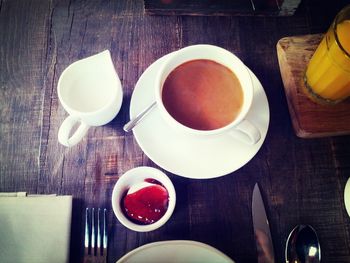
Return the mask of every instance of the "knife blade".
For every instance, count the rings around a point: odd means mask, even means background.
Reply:
[[[275,262],[274,256],[274,252],[271,234],[269,224],[266,213],[264,204],[258,184],[256,183],[254,187],[252,198],[252,215],[254,231],[257,249],[258,259],[258,263],[271,263]]]

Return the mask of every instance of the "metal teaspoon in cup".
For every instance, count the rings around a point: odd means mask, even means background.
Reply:
[[[134,118],[129,121],[129,122],[124,125],[123,129],[125,132],[129,132],[144,118],[147,114],[148,113],[156,106],[156,102],[153,102],[151,105],[146,108],[141,112]]]

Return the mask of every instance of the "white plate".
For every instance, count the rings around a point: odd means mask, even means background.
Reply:
[[[200,179],[213,178],[225,175],[235,171],[240,168],[252,159],[261,147],[265,139],[267,133],[269,122],[269,108],[267,98],[261,83],[251,71],[253,77],[254,93],[253,104],[246,118],[254,123],[259,129],[261,133],[261,139],[256,145],[248,145],[232,138],[230,135],[223,135],[212,137],[197,137],[187,134],[181,134],[171,128],[162,118],[156,106],[133,130],[134,135],[139,145],[146,155],[157,165],[170,172],[184,177]],[[141,76],[136,85],[131,99],[130,108],[130,117],[132,118],[152,103],[155,99],[154,83],[155,79],[155,75],[166,58],[170,54],[159,59],[149,66]]]
[[[136,263],[143,262],[162,263],[166,262],[171,263],[175,262],[198,263],[208,262],[215,263],[235,263],[231,259],[224,254],[218,250],[208,245],[199,242],[191,241],[180,240],[176,241],[168,241],[158,242],[147,244],[136,249],[130,252],[117,261],[117,263]]]
[[[348,214],[350,217],[350,177],[347,181],[344,191],[344,197],[345,207]]]

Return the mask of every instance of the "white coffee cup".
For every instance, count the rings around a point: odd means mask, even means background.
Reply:
[[[245,118],[253,102],[253,84],[249,70],[239,58],[230,52],[222,48],[216,46],[200,44],[186,47],[175,52],[164,62],[156,77],[155,97],[158,108],[164,120],[174,128],[182,132],[198,135],[230,134],[235,138],[249,144],[255,144],[261,139],[261,134],[258,128],[251,122]],[[171,116],[166,109],[162,100],[162,91],[164,83],[169,74],[177,67],[184,63],[198,59],[204,59],[214,61],[230,69],[237,77],[241,85],[243,92],[243,104],[239,114],[233,121],[224,127],[212,130],[197,130],[183,125]]]
[[[60,127],[58,133],[58,141],[63,145],[69,147],[75,145],[84,137],[90,126],[100,126],[106,124],[115,118],[121,107],[123,96],[122,86],[113,64],[109,50],[105,51],[81,60],[75,62],[67,67],[59,78],[57,90],[59,99],[63,107],[69,114]],[[77,123],[79,126],[75,131],[71,137],[70,134],[73,128]]]

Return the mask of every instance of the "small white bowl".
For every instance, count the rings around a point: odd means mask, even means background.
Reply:
[[[171,181],[166,174],[156,168],[143,166],[132,169],[123,174],[118,180],[113,189],[112,196],[112,206],[114,213],[119,221],[126,227],[132,230],[140,232],[146,232],[154,230],[160,227],[166,223],[171,216],[174,210],[176,201],[176,196],[175,189]],[[168,191],[169,199],[168,207],[166,213],[157,221],[151,224],[145,225],[138,224],[133,222],[126,217],[122,209],[121,204],[121,200],[130,187],[145,180],[145,179],[149,178],[154,179],[161,183],[166,189]]]

